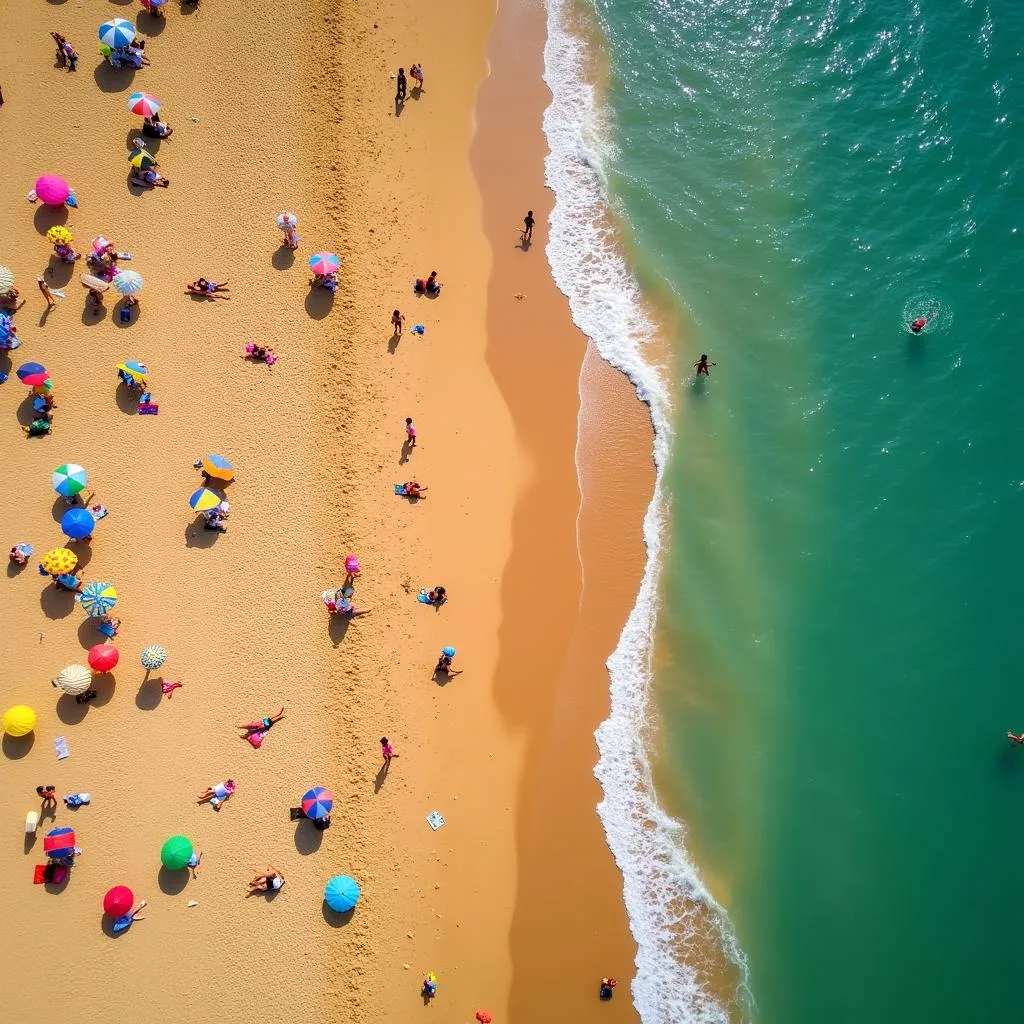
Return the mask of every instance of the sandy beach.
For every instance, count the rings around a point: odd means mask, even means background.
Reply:
[[[121,2],[7,8],[0,17],[1,141],[9,157],[0,207],[6,235],[1,256],[28,302],[15,318],[22,341],[0,393],[9,497],[0,514],[4,537],[34,544],[36,559],[3,579],[3,707],[27,702],[39,715],[31,738],[3,741],[0,862],[16,888],[8,912],[5,974],[28,976],[44,958],[67,1012],[87,1023],[131,1011],[143,1022],[183,1013],[202,1019],[421,1020],[420,978],[432,969],[440,980],[430,1014],[467,1021],[481,1008],[498,1020],[555,1020],[593,1005],[597,975],[614,969],[623,983],[608,1019],[632,1019],[627,983],[632,954],[617,875],[597,823],[592,732],[608,700],[604,667],[642,565],[637,499],[616,503],[615,601],[587,605],[576,542],[580,497],[575,465],[579,371],[586,350],[543,261],[541,20],[518,40],[538,76],[516,99],[508,87],[516,68],[490,53],[497,96],[481,93],[494,10],[450,0],[414,12],[395,2],[339,5],[202,0],[197,9],[168,3],[165,23]],[[117,586],[120,663],[88,706],[59,695],[48,680],[102,639],[77,606],[35,571],[37,556],[63,542],[49,474],[63,462],[81,463],[109,513],[90,543],[75,543],[86,578]],[[88,315],[75,268],[52,261],[45,231],[56,220],[71,228],[80,251],[99,233],[113,239],[146,281],[136,319],[122,326],[108,297],[105,315]],[[62,892],[30,883],[49,818],[31,845],[20,827],[39,783],[54,783],[59,795],[88,790],[92,805],[56,811],[56,825],[73,825],[83,852]],[[155,153],[171,187],[142,193],[127,188],[128,150],[141,125],[125,101],[138,88],[159,96],[174,133]],[[220,452],[236,465],[227,534],[203,532],[187,503],[203,452]],[[642,408],[610,370],[598,366],[631,440],[603,465],[642,487],[646,456]],[[24,439],[25,391],[12,368],[31,358],[51,371],[57,405],[50,437]],[[116,15],[136,21],[152,66],[134,72],[106,67],[96,50],[97,24]],[[121,882],[149,901],[145,920],[114,939],[101,913],[103,892]],[[328,616],[319,593],[341,582],[348,553],[362,561],[354,602],[370,614],[348,623]],[[317,783],[334,791],[333,828],[321,833],[289,821],[288,808]],[[140,417],[113,370],[125,358],[146,362],[159,415]],[[54,212],[23,198],[39,173],[67,176],[81,207]],[[204,853],[198,879],[160,868],[160,845],[182,832]],[[341,285],[335,297],[308,290],[306,259],[321,248],[341,255]],[[322,903],[324,882],[339,872],[357,877],[363,894],[353,915],[333,915]],[[232,726],[285,706],[285,718],[254,751]],[[288,880],[276,898],[244,897],[247,878],[272,862]],[[7,989],[10,1020],[43,1020],[39,988]],[[394,70],[422,61],[426,85],[396,109]],[[182,293],[198,274],[231,282],[230,301],[203,301]],[[521,198],[483,157],[525,133],[502,174],[521,168]],[[45,318],[34,278],[49,266],[68,297]],[[231,776],[239,788],[219,814],[194,800],[203,787]],[[82,56],[76,73],[54,66],[50,29],[65,34]],[[284,208],[299,214],[299,250],[282,249],[273,217]],[[452,644],[462,673],[441,686],[430,675],[440,648]],[[535,246],[523,253],[514,229],[531,203],[539,220]],[[445,287],[437,300],[413,297],[411,283],[436,268]],[[240,358],[245,342],[272,343],[279,357],[272,368]],[[579,529],[600,565],[602,530],[586,503]],[[152,642],[169,650],[166,666],[146,679],[138,654]],[[429,487],[427,499],[413,504],[393,495],[394,484],[413,477]],[[416,602],[419,588],[442,583],[451,599],[438,611]],[[388,735],[400,757],[380,773],[379,737]],[[482,129],[521,110],[501,141]],[[419,428],[415,450],[404,449],[406,416]],[[402,309],[407,332],[392,337],[390,313]],[[71,755],[58,763],[52,741],[62,735]],[[534,360],[557,347],[538,383]],[[447,824],[434,833],[425,818],[437,809]],[[184,683],[168,701],[160,679]]]

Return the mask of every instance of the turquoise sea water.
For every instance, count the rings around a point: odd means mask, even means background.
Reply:
[[[721,904],[747,966],[753,1009],[723,1011],[769,1024],[960,1024],[1018,1017],[1024,940],[1024,749],[1009,747],[1006,729],[1024,730],[1022,650],[1024,499],[1022,286],[1024,217],[1024,6],[1011,0],[819,0],[808,5],[761,0],[586,0],[575,11],[596,22],[609,67],[601,162],[615,211],[630,225],[641,280],[664,281],[683,312],[678,372],[671,384],[671,450],[663,482],[671,503],[657,625],[663,662],[653,686],[661,716],[660,803],[686,823],[685,847]],[[648,976],[644,1021],[717,1020],[715,1007],[700,997],[670,1011]],[[684,377],[702,350],[718,364],[707,381]],[[935,312],[920,337],[907,331],[909,320]]]

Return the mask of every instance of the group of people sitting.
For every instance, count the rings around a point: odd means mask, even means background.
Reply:
[[[33,387],[30,391],[33,416],[32,421],[27,425],[23,425],[22,429],[26,437],[45,436],[51,432],[53,423],[53,409],[55,405],[52,393],[52,380],[47,380],[44,384]]]
[[[439,296],[442,287],[441,283],[437,281],[437,270],[431,272],[427,279],[416,279],[414,286],[415,293],[419,295],[426,295],[429,297],[435,297]]]
[[[338,274],[335,270],[326,274],[314,274],[309,280],[310,287],[315,288],[322,287],[333,293],[336,292],[338,285]]]
[[[0,311],[0,351],[12,351],[20,346],[21,342],[17,335],[17,329],[12,320],[10,313],[4,311]]]
[[[138,70],[150,63],[145,55],[145,39],[135,39],[125,47],[111,47],[104,44],[100,44],[100,51],[113,68],[118,69],[127,66]]]

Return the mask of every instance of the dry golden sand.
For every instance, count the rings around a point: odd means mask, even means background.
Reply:
[[[82,551],[86,579],[112,580],[120,593],[122,663],[85,708],[52,690],[46,681],[100,639],[71,601],[29,568],[2,581],[1,703],[29,702],[40,715],[33,742],[3,743],[0,866],[9,881],[2,973],[27,977],[44,956],[51,981],[5,988],[3,1020],[31,1022],[51,1017],[55,993],[65,1014],[79,1019],[198,1020],[468,1020],[482,1006],[500,1020],[586,1019],[597,973],[614,969],[626,983],[632,954],[613,866],[596,821],[592,731],[607,705],[603,662],[625,616],[640,566],[639,521],[649,446],[640,409],[608,368],[599,368],[629,442],[604,470],[636,491],[609,520],[619,536],[613,602],[583,594],[576,548],[575,385],[585,348],[550,280],[541,246],[513,252],[515,226],[530,204],[543,226],[539,82],[517,98],[508,87],[522,70],[491,55],[502,102],[477,96],[494,9],[462,0],[427,5],[206,0],[190,15],[169,2],[166,26],[115,0],[0,8],[0,140],[5,156],[0,262],[12,266],[29,304],[17,315],[24,359],[41,360],[54,375],[58,405],[52,437],[24,440],[16,424],[25,390],[14,376],[0,390],[7,501],[0,513],[3,542],[31,541],[39,554],[62,540],[48,475],[62,461],[81,462],[111,513]],[[42,172],[64,173],[82,203],[66,217],[80,250],[101,231],[131,253],[147,284],[136,324],[86,316],[75,267],[64,301],[42,325],[34,277],[47,266],[49,211],[22,198]],[[92,793],[93,805],[56,817],[75,826],[84,853],[59,896],[29,882],[43,842],[26,850],[20,825],[40,782]],[[175,134],[157,154],[172,188],[139,195],[127,190],[127,145],[140,126],[124,102],[138,88],[160,96]],[[214,450],[236,463],[229,534],[220,538],[197,529],[186,502],[199,480],[192,461]],[[136,73],[96,69],[95,26],[117,14],[139,21],[153,65]],[[515,146],[522,197],[478,163],[484,204],[468,160],[474,117],[508,118],[506,137],[485,144]],[[350,551],[363,562],[355,603],[372,611],[345,629],[319,603]],[[117,882],[149,900],[146,919],[116,941],[102,931],[101,895]],[[147,361],[160,416],[139,418],[115,388],[114,364],[127,357]],[[334,790],[334,827],[322,834],[289,824],[287,810],[312,783]],[[182,831],[205,853],[198,881],[169,877],[158,868],[160,843]],[[305,259],[320,248],[343,256],[342,285],[331,308],[324,294],[307,297]],[[349,921],[323,912],[322,884],[338,871],[360,879],[364,897]],[[140,648],[156,641],[171,652],[162,676],[186,684],[167,702],[137,664]],[[392,71],[417,59],[426,66],[426,88],[395,117]],[[285,704],[286,717],[257,752],[236,738],[232,726]],[[289,880],[276,899],[243,898],[246,878],[271,861]],[[231,301],[193,301],[180,288],[198,274],[231,281]],[[239,790],[219,815],[192,802],[201,788],[231,775]],[[48,30],[63,31],[83,55],[76,75],[54,68]],[[441,688],[429,676],[440,646],[453,643],[465,673]],[[280,208],[298,212],[302,245],[292,261],[272,223]],[[542,35],[536,12],[515,43],[536,76]],[[281,358],[271,370],[239,359],[245,340],[272,342]],[[411,281],[436,268],[446,288],[438,301],[412,298]],[[453,599],[438,612],[415,603],[419,587],[443,582]],[[396,305],[428,333],[391,340],[390,312]],[[414,476],[431,490],[414,506],[392,495],[393,483]],[[439,972],[439,999],[425,1012],[417,990],[424,971]],[[407,465],[401,464],[404,417],[414,416],[420,440]],[[600,527],[585,507],[581,539],[604,559]],[[382,733],[400,754],[386,780],[377,775]],[[540,385],[530,360],[565,341]],[[607,1019],[630,1019],[625,983]],[[72,756],[56,763],[51,739],[66,735]],[[424,818],[437,808],[449,823],[433,834]],[[520,261],[516,288],[506,278],[509,256]],[[547,579],[529,568],[537,556],[550,560]]]

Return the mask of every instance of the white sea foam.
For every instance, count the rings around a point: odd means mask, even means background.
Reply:
[[[598,808],[611,849],[623,875],[625,904],[638,950],[632,996],[644,1024],[726,1024],[731,1011],[704,987],[697,963],[707,958],[707,942],[714,942],[735,963],[744,984],[747,969],[724,912],[704,886],[684,847],[685,827],[658,807],[645,745],[650,738],[651,655],[666,517],[663,475],[672,435],[670,394],[663,375],[647,354],[656,329],[645,313],[638,286],[626,263],[610,212],[601,158],[610,156],[606,117],[593,87],[584,81],[580,71],[591,64],[586,44],[571,23],[571,0],[547,0],[548,22],[544,77],[554,97],[543,118],[550,153],[546,160],[546,179],[556,196],[546,253],[557,285],[568,298],[574,320],[606,360],[626,374],[649,407],[655,430],[656,487],[643,524],[648,558],[637,600],[608,664],[611,683],[611,712],[596,732],[600,755],[595,771],[605,794]]]

